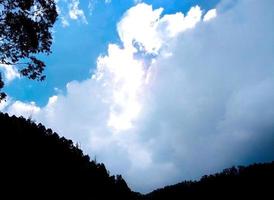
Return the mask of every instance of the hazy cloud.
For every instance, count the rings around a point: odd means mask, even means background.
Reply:
[[[6,111],[9,113],[11,113],[17,116],[21,116],[20,115],[30,118],[28,117],[31,117],[38,113],[41,109],[35,105],[35,102],[25,103],[24,103],[20,101],[16,101],[11,104]]]
[[[12,65],[2,64],[0,64],[0,71],[2,71],[4,75],[4,78],[8,83],[17,78],[20,78],[20,74],[16,68]]]
[[[69,6],[69,15],[72,20],[76,20],[81,19],[83,23],[88,23],[87,21],[83,10],[79,8],[80,1],[78,0],[71,0],[68,6]]]
[[[80,0],[55,0],[57,7],[57,11],[59,16],[61,20],[61,24],[64,28],[69,26],[70,24],[70,20],[79,21],[80,21],[85,24],[88,24],[88,22],[86,18],[86,16],[83,9],[80,8]],[[91,5],[90,3],[89,5]],[[90,7],[89,8],[90,10]]]

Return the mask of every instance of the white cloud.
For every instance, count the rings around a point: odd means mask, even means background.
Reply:
[[[163,10],[162,8],[157,9],[153,11],[152,7],[143,3],[133,7],[126,12],[123,18],[118,25],[118,32],[121,39],[125,47],[125,48],[129,49],[134,48],[132,44],[137,42],[141,43],[145,51],[152,53],[156,53],[161,46],[162,41],[161,40],[157,33],[157,29],[158,21]]]
[[[141,3],[130,9],[125,13],[123,19],[119,22],[118,27],[118,32],[121,39],[126,49],[130,49],[139,44],[139,48],[147,53],[158,54],[161,47],[165,45],[169,39],[175,36],[179,33],[188,29],[192,28],[200,21],[202,12],[200,8],[196,6],[190,9],[189,13],[185,17],[183,13],[178,13],[170,15],[164,15],[162,18],[160,17],[163,11],[163,8],[160,8],[153,10],[152,6],[150,6],[144,3]]]
[[[0,110],[1,112],[6,110],[7,107],[10,106],[10,102],[11,104],[9,97],[5,97],[7,98],[5,100],[0,102]]]
[[[55,0],[57,7],[57,11],[59,16],[61,20],[61,25],[65,28],[69,26],[70,26],[70,22],[71,20],[76,21],[80,21],[85,24],[89,24],[88,23],[86,16],[84,12],[85,11],[80,8],[80,0]],[[88,9],[89,9],[91,13],[93,8],[92,5],[92,1],[90,1],[89,4]]]
[[[118,25],[118,32],[124,47],[113,44],[109,45],[107,55],[98,57],[97,70],[91,78],[81,82],[74,81],[67,84],[66,95],[59,94],[51,98],[46,106],[40,109],[32,103],[29,107],[35,110],[33,117],[62,134],[80,143],[84,150],[104,163],[112,173],[121,173],[135,190],[146,192],[154,188],[186,179],[198,177],[203,174],[213,172],[232,165],[243,164],[259,161],[268,161],[274,159],[274,143],[273,128],[274,111],[273,107],[274,97],[274,58],[273,15],[274,2],[270,1],[242,0],[227,8],[221,4],[217,7],[218,15],[211,23],[203,23],[200,7],[195,7],[185,16],[181,13],[161,16],[162,9],[153,10],[151,6],[139,4],[127,11]],[[26,105],[21,102],[11,103],[4,110],[14,113],[24,112]]]
[[[7,112],[17,116],[23,116],[27,118],[31,117],[40,112],[40,108],[35,105],[35,102],[28,103],[24,103],[20,101],[15,101],[15,102],[11,104],[12,105],[8,107]]]
[[[12,65],[0,64],[0,70],[3,71],[4,75],[4,77],[7,82],[8,83],[17,78],[20,78],[20,74],[16,68]]]
[[[167,15],[166,15],[160,20],[160,24],[162,24],[167,27],[166,28],[165,30],[170,37],[175,37],[177,34],[192,28],[201,20],[202,12],[199,6],[194,6],[196,7],[192,7],[186,16],[179,12],[175,14]]]
[[[121,130],[128,129],[132,127],[132,122],[138,115],[141,109],[140,101],[138,102],[144,77],[145,75],[143,63],[134,59],[132,52],[131,52],[126,49],[122,49],[115,45],[109,45],[108,56],[98,58],[98,70],[96,79],[104,81],[104,87],[111,88],[112,92],[110,99],[104,99],[112,104],[110,108],[110,114],[108,122],[109,126],[114,128],[117,130]]]
[[[216,9],[212,9],[208,11],[204,16],[203,21],[209,21],[216,17],[217,16],[217,12]]]
[[[78,20],[79,18],[83,21],[82,22],[87,24],[88,23],[83,10],[79,8],[80,1],[78,0],[71,0],[69,4],[69,15],[72,20]]]

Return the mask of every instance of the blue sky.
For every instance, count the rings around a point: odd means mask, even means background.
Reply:
[[[16,99],[24,101],[35,101],[37,105],[42,106],[46,104],[49,97],[56,93],[57,88],[63,92],[67,83],[73,80],[84,80],[91,76],[92,72],[96,67],[96,62],[98,55],[106,53],[108,43],[119,43],[119,38],[116,29],[116,24],[121,18],[124,12],[135,4],[133,0],[114,0],[108,3],[103,0],[80,1],[79,9],[83,10],[88,24],[84,23],[81,19],[73,20],[68,17],[68,6],[70,1],[67,2],[60,0],[58,4],[63,12],[54,27],[54,42],[52,46],[52,54],[46,57],[42,57],[47,66],[45,73],[47,77],[46,81],[42,82],[35,82],[24,79],[18,79],[7,85],[5,89],[9,95]],[[182,12],[186,13],[192,5],[200,5],[205,11],[214,7],[219,0],[212,0],[208,1],[202,0],[174,0],[170,1],[162,0],[152,0],[148,1],[142,1],[152,5],[155,9],[163,6],[164,10],[163,14],[169,13]],[[61,22],[63,16],[67,17],[70,25],[67,27],[63,27]]]
[[[205,174],[213,173],[234,165],[245,165],[257,162],[266,162],[274,160],[274,104],[274,39],[273,35],[274,27],[274,0],[222,0],[218,1],[212,0],[197,1],[193,0],[164,0],[144,1],[138,4],[130,0],[95,1],[59,0],[58,5],[60,16],[54,28],[54,41],[51,55],[43,58],[47,65],[46,72],[47,81],[39,83],[18,77],[12,66],[0,66],[9,81],[5,88],[9,96],[8,101],[0,103],[0,110],[14,115],[28,117],[51,128],[60,134],[77,142],[86,153],[100,162],[105,163],[111,174],[122,174],[131,188],[136,191],[147,192],[160,187],[187,179],[196,179]]]

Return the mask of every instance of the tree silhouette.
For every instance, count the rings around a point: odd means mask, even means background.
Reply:
[[[45,66],[44,62],[38,59],[37,56],[42,53],[47,55],[51,53],[50,49],[52,41],[51,29],[57,18],[57,12],[55,2],[54,0],[0,0],[0,64],[9,65],[13,65],[17,67],[23,76],[25,76],[31,79],[41,81],[45,79],[43,72]],[[6,95],[3,91],[0,95],[0,100],[5,99]],[[3,87],[4,83],[0,75],[0,91]]]
[[[247,199],[251,199],[258,196],[258,199],[273,199],[274,197],[273,191],[274,181],[274,162],[270,163],[260,164],[254,164],[247,167],[240,166],[238,167],[234,167],[223,170],[223,172],[212,175],[206,175],[202,177],[199,181],[185,181],[171,186],[167,186],[161,189],[158,189],[146,195],[142,196],[142,200],[165,200],[194,199],[236,199],[240,198]]]
[[[82,151],[72,141],[60,136],[50,129],[46,129],[42,124],[37,124],[29,119],[19,118],[6,114],[0,113],[0,194],[3,196],[7,195],[8,199],[17,199],[17,194],[20,199],[41,199],[45,198],[52,199],[97,199],[153,200],[205,199],[223,199],[227,198],[236,199],[239,197],[250,198],[257,196],[261,199],[273,199],[274,171],[274,162],[262,164],[254,164],[247,167],[240,166],[223,170],[223,172],[204,176],[198,181],[186,181],[154,191],[146,195],[142,195],[131,191],[124,180],[121,175],[111,176],[107,170],[104,164],[91,161],[88,155],[84,155]]]
[[[7,193],[8,200],[18,195],[21,199],[42,199],[46,197],[50,199],[58,198],[63,199],[67,198],[84,199],[126,199],[128,200],[135,199],[136,195],[128,187],[126,183],[120,175],[116,176],[110,176],[104,165],[90,160],[89,156],[85,155],[72,141],[59,136],[50,129],[46,129],[42,124],[36,124],[30,120],[27,120],[22,117],[18,118],[14,116],[10,117],[6,114],[0,113],[0,183],[0,192],[2,197]]]

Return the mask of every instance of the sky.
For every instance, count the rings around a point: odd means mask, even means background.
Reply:
[[[157,188],[176,183],[186,179],[196,179],[205,174],[213,173],[234,165],[246,165],[256,162],[265,162],[274,160],[274,56],[274,23],[274,2],[270,0],[199,0],[152,0],[148,1],[128,0],[57,0],[59,19],[53,30],[54,41],[51,55],[43,58],[47,66],[45,73],[47,77],[46,81],[37,83],[21,77],[13,66],[0,65],[6,81],[5,91],[9,94],[7,101],[0,104],[0,110],[14,115],[28,117],[51,128],[61,135],[74,140],[92,158],[104,163],[111,174],[121,174],[133,190],[145,193]]]

